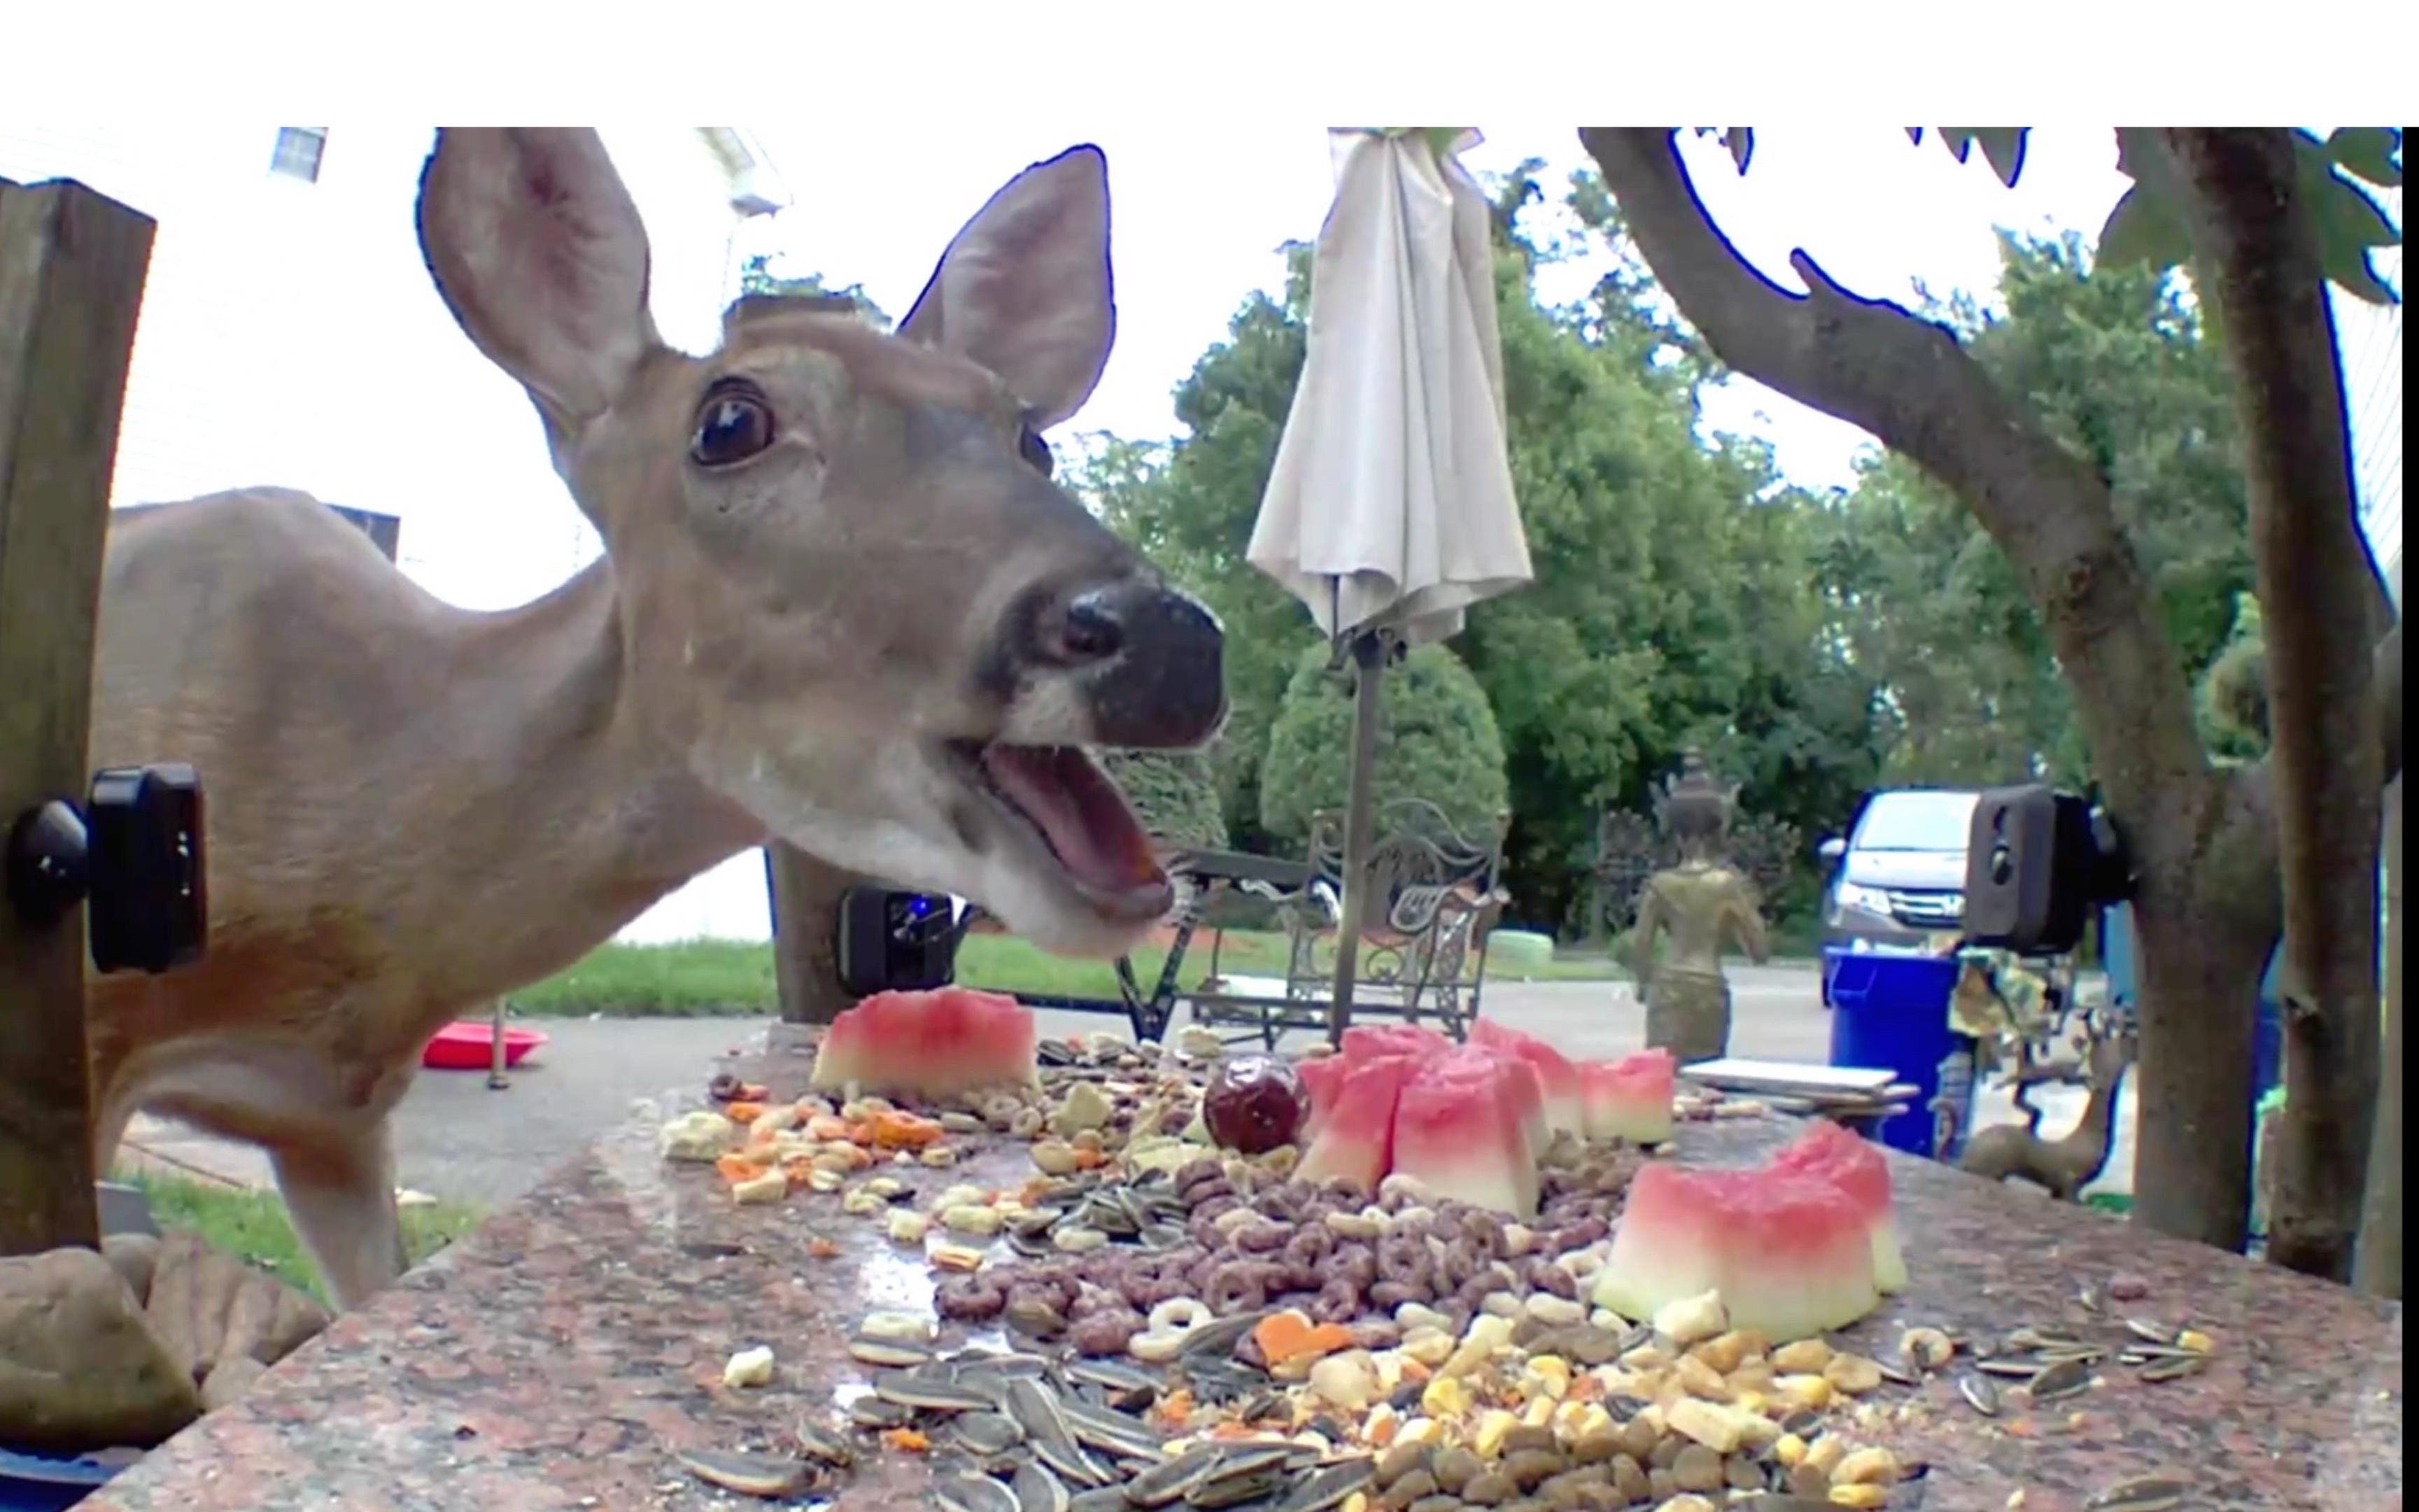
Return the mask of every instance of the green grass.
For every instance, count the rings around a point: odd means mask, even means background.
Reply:
[[[217,1249],[258,1265],[324,1302],[327,1296],[289,1222],[282,1201],[274,1192],[234,1187],[146,1171],[122,1173],[116,1179],[141,1188],[147,1196],[156,1224],[162,1229],[190,1227]],[[470,1208],[441,1202],[434,1207],[406,1208],[400,1214],[411,1260],[418,1263],[474,1227],[482,1215]]]
[[[656,945],[607,944],[564,972],[508,995],[513,1010],[531,1016],[686,1017],[765,1015],[775,1011],[778,1002],[769,945],[761,942],[702,939]],[[1055,956],[1010,935],[976,934],[963,942],[957,980],[967,985],[1036,996],[1112,999],[1118,995],[1113,968],[1108,963]],[[1287,957],[1287,939],[1277,933],[1233,931],[1223,935],[1218,964],[1224,976],[1282,976]],[[1565,953],[1527,978],[1541,980],[1610,980],[1627,976],[1603,957]],[[1185,988],[1196,987],[1210,967],[1210,934],[1196,933],[1179,980]],[[1133,957],[1134,970],[1145,984],[1155,983],[1166,952],[1148,948]],[[1504,980],[1500,965],[1490,975]]]

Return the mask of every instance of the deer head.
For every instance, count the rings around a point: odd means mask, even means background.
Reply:
[[[559,472],[605,541],[618,609],[624,713],[703,787],[770,834],[854,871],[972,898],[1046,948],[1100,954],[1123,948],[1169,907],[1171,889],[1129,807],[1082,747],[1193,747],[1213,734],[1225,713],[1220,627],[1052,481],[1041,432],[1075,412],[1096,385],[1114,338],[1105,164],[1097,148],[1078,147],[1016,176],[956,236],[899,332],[887,335],[820,301],[743,300],[729,312],[719,350],[694,358],[665,346],[647,314],[649,244],[636,209],[593,131],[444,130],[424,173],[418,223],[424,255],[441,295],[472,342],[529,392]]]

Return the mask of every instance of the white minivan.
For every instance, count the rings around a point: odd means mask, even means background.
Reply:
[[[1823,903],[1823,945],[1854,952],[1924,950],[1962,928],[1968,840],[1980,790],[1903,788],[1873,791],[1861,801],[1845,836],[1825,839],[1817,853],[1830,869]]]

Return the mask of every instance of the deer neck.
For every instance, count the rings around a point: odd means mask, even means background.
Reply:
[[[2121,1078],[2116,1078],[2103,1083],[2096,1083],[2091,1087],[2085,1108],[2074,1128],[2066,1138],[2069,1143],[2095,1148],[2106,1141],[2111,1128],[2118,1087]]]
[[[455,855],[434,874],[479,895],[475,913],[458,899],[428,899],[432,916],[485,920],[484,940],[461,958],[462,988],[482,996],[567,964],[697,874],[763,839],[762,825],[703,786],[652,730],[634,701],[616,581],[609,558],[600,558],[556,591],[517,609],[468,619],[455,640],[447,783],[424,792],[421,805]]]

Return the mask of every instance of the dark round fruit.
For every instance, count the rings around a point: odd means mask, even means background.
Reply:
[[[1254,1156],[1294,1142],[1304,1113],[1304,1095],[1300,1078],[1289,1061],[1272,1056],[1252,1055],[1227,1058],[1219,1065],[1203,1098],[1203,1118],[1210,1134],[1220,1146]]]

